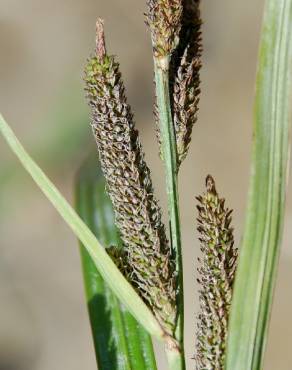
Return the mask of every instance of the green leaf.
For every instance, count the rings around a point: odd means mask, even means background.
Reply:
[[[144,303],[135,291],[120,272],[92,232],[82,220],[40,168],[32,159],[22,146],[9,126],[0,113],[0,130],[5,139],[12,150],[16,155],[24,167],[53,205],[77,237],[84,245],[94,262],[100,274],[108,284],[119,299],[124,303],[127,308],[140,323],[147,329],[149,333],[161,339],[163,338],[163,331],[159,324],[149,309]]]
[[[292,0],[267,0],[265,7],[257,81],[254,123],[254,135],[251,178],[246,221],[235,285],[230,322],[230,327],[226,366],[227,370],[257,370],[262,369],[265,346],[267,339],[273,294],[275,284],[280,245],[282,236],[289,151],[289,126],[291,68],[292,40]]]
[[[151,338],[124,306],[116,298],[98,272],[93,261],[86,250],[81,246],[81,253],[85,286],[89,313],[98,366],[99,370],[122,370],[126,369],[149,370],[156,370],[156,365]],[[95,160],[89,160],[85,162],[78,176],[76,191],[76,204],[78,212],[82,218],[104,245],[109,246],[117,246],[121,245],[114,222],[114,215],[110,200],[105,191],[105,181],[96,157]]]

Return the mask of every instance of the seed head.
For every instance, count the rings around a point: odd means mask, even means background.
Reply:
[[[176,315],[175,304],[176,297],[175,288],[175,271],[169,245],[161,218],[161,211],[155,198],[149,169],[146,164],[139,136],[134,124],[132,112],[126,98],[125,91],[118,64],[113,57],[106,54],[105,50],[102,25],[99,21],[97,40],[97,54],[89,59],[86,69],[85,77],[87,97],[91,108],[91,124],[97,145],[102,169],[106,180],[107,190],[113,204],[115,215],[115,221],[120,233],[125,249],[125,263],[128,267],[131,282],[152,310],[161,324],[168,333],[172,333]]]
[[[170,94],[172,113],[175,131],[177,151],[179,166],[186,157],[191,139],[192,129],[197,120],[198,107],[200,95],[200,76],[202,48],[201,27],[202,23],[200,13],[200,0],[184,0],[179,38],[179,42],[171,57],[169,74]],[[157,105],[154,110],[157,127],[157,135],[160,146],[160,156],[162,157],[161,143],[159,125]]]
[[[170,83],[173,99],[172,111],[173,109],[173,118],[176,135],[177,148],[179,163],[183,161],[187,154],[191,139],[192,129],[197,120],[198,107],[200,94],[200,76],[202,48],[201,29],[202,20],[201,22],[199,5],[200,1],[196,0],[185,0],[181,32],[180,33],[180,42],[172,57],[170,75]]]
[[[206,180],[206,193],[196,199],[200,202],[197,207],[199,212],[198,221],[198,230],[200,234],[200,239],[202,256],[199,260],[201,266],[198,268],[200,289],[199,293],[200,305],[200,312],[198,318],[196,353],[196,366],[197,370],[209,369],[216,370],[224,370],[225,351],[227,336],[228,320],[232,297],[232,292],[238,253],[237,249],[234,246],[233,229],[230,225],[232,211],[225,207],[225,200],[218,196],[213,178],[209,175]]]
[[[147,23],[151,31],[154,56],[157,57],[164,57],[170,55],[176,47],[179,41],[179,34],[181,26],[182,9],[182,0],[147,0],[148,11],[147,16]]]

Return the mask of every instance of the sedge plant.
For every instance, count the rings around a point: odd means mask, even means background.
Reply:
[[[122,370],[126,369],[157,370],[152,338],[156,338],[164,344],[170,370],[185,370],[184,331],[184,301],[181,229],[178,185],[179,171],[188,152],[194,125],[198,120],[200,93],[200,74],[203,50],[201,32],[202,20],[199,0],[147,0],[146,22],[150,32],[153,49],[156,100],[154,109],[158,142],[157,149],[165,169],[165,185],[168,207],[169,232],[163,223],[162,212],[154,192],[150,170],[145,160],[142,143],[126,93],[119,65],[116,58],[107,52],[103,20],[98,19],[96,25],[96,42],[94,51],[87,61],[84,77],[86,96],[90,109],[90,122],[97,149],[78,171],[76,191],[76,212],[24,149],[5,120],[0,116],[1,133],[26,169],[79,239],[86,296],[98,368],[102,370]],[[236,245],[234,241],[231,210],[218,192],[213,176],[206,174],[206,190],[194,200],[194,223],[198,230],[201,252],[197,265],[199,313],[194,321],[194,367],[198,370],[262,370],[283,226],[289,145],[289,110],[292,44],[292,0],[266,0],[262,31],[256,87],[252,166],[245,227],[241,245]]]

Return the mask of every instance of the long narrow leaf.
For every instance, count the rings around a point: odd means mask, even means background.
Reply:
[[[266,2],[260,50],[255,107],[254,136],[251,179],[246,222],[242,243],[241,252],[235,286],[232,308],[226,366],[227,370],[258,370],[263,368],[263,357],[267,336],[281,240],[282,235],[289,147],[289,107],[291,103],[290,96],[292,40],[292,0],[267,0]]]
[[[156,366],[152,342],[150,336],[138,323],[125,307],[120,303],[99,274],[88,252],[81,246],[81,253],[84,278],[88,307],[98,366],[99,370],[156,370]],[[105,191],[105,181],[95,155],[95,160],[88,160],[82,167],[77,180],[76,197],[76,206],[81,217],[104,245],[109,246],[114,245],[119,247],[120,243],[114,223],[114,215],[110,200]]]
[[[161,339],[163,335],[162,329],[148,308],[120,272],[99,242],[91,231],[81,219],[44,173],[28,154],[20,143],[11,129],[0,113],[0,130],[5,139],[12,150],[16,155],[24,167],[34,180],[75,234],[85,247],[93,260],[98,270],[104,279],[108,284],[116,295],[125,305],[137,320],[147,329],[149,333]]]

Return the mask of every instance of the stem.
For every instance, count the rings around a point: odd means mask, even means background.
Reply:
[[[176,349],[166,349],[166,353],[167,357],[168,365],[169,370],[180,370],[185,369],[185,362],[184,355]]]
[[[179,343],[181,348],[180,356],[182,356],[181,363],[184,367],[183,352],[183,343],[184,325],[183,316],[184,312],[183,291],[183,270],[182,261],[181,236],[179,210],[178,181],[178,167],[176,143],[174,128],[172,119],[169,89],[169,57],[159,58],[154,59],[155,67],[156,93],[160,125],[162,149],[165,167],[169,218],[170,222],[170,234],[172,251],[173,257],[175,255],[177,276],[178,276],[177,283],[178,295],[177,293],[178,315],[175,336]]]

